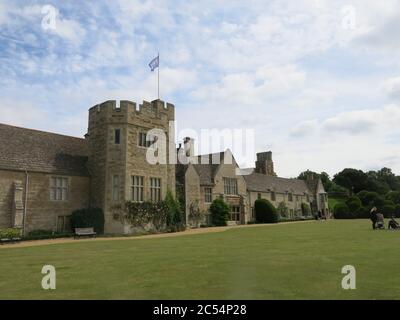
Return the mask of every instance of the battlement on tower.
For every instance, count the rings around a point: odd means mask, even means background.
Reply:
[[[145,101],[141,104],[138,105],[134,102],[126,100],[117,101],[115,100],[109,100],[102,103],[98,104],[94,106],[89,109],[89,118],[115,117],[128,119],[135,116],[139,117],[160,118],[166,117],[170,121],[174,120],[175,112],[175,106],[170,103],[166,103],[161,100],[155,100],[151,102]]]

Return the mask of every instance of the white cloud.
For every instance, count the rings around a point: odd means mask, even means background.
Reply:
[[[291,130],[290,135],[291,137],[296,138],[302,138],[306,136],[308,136],[312,134],[316,131],[318,125],[317,120],[308,120],[310,121],[305,121],[301,123]]]
[[[348,134],[352,135],[359,134],[378,134],[387,133],[393,130],[394,126],[400,121],[400,106],[390,105],[383,108],[346,112],[340,114],[332,118],[325,120],[322,124],[322,131],[337,134]]]
[[[60,37],[69,41],[76,45],[79,45],[83,40],[86,33],[84,28],[76,21],[68,19],[64,19],[60,18],[56,20],[56,27],[55,29],[50,31],[50,32],[60,36]]]
[[[394,77],[396,78],[391,78],[385,81],[384,85],[383,83],[383,88],[386,94],[391,97],[395,99],[399,99],[400,101],[400,77]]]

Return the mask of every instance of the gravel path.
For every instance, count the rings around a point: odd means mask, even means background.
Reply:
[[[95,238],[74,240],[73,238],[67,238],[51,239],[43,240],[21,241],[20,243],[0,245],[0,249],[9,248],[18,248],[38,246],[57,244],[68,243],[72,243],[94,241],[104,241],[127,240],[146,239],[159,238],[163,238],[180,236],[210,233],[224,232],[225,231],[236,228],[251,228],[256,227],[275,226],[285,224],[305,223],[311,221],[298,221],[294,222],[288,222],[276,224],[264,224],[242,225],[235,226],[217,227],[201,228],[193,229],[189,229],[182,232],[153,234],[136,236],[112,237],[101,237]]]

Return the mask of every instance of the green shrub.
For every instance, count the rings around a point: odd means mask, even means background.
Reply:
[[[49,239],[64,238],[73,236],[72,232],[67,233],[63,233],[55,232],[51,230],[43,230],[37,229],[39,230],[34,230],[28,233],[28,235],[24,236],[23,239],[26,240],[36,240]]]
[[[165,201],[153,202],[146,201],[144,202],[136,202],[128,201],[125,205],[125,212],[126,210],[125,220],[133,226],[138,227],[142,227],[150,223],[152,223],[154,227],[157,231],[163,231],[167,225],[167,221],[169,214],[169,210],[167,205]]]
[[[282,217],[284,218],[288,217],[288,214],[289,210],[285,202],[284,203],[283,201],[278,204],[277,211],[278,215],[282,218]]]
[[[393,205],[384,205],[381,211],[385,218],[391,218],[394,214],[395,216],[396,211],[396,207]]]
[[[339,203],[334,206],[333,214],[335,219],[353,219],[354,217],[354,216],[350,211],[350,210],[346,204],[344,203]]]
[[[165,202],[167,209],[168,214],[167,215],[167,221],[166,221],[168,229],[173,232],[177,231],[181,231],[185,229],[185,215],[182,209],[181,208],[180,204],[174,197],[171,191],[169,190],[168,190],[166,195]]]
[[[80,209],[73,212],[71,218],[71,226],[74,230],[74,228],[84,228],[93,227],[97,234],[104,234],[104,222],[105,222],[103,210],[99,208],[83,208],[85,209]]]
[[[211,219],[211,223],[216,226],[226,226],[229,219],[230,208],[228,204],[222,199],[220,198],[216,198],[212,203],[210,207]]]
[[[391,191],[387,193],[385,197],[386,200],[389,200],[398,205],[400,205],[400,191]]]
[[[257,223],[277,223],[279,219],[276,208],[272,205],[272,203],[265,199],[257,199],[254,206],[255,214],[256,219]]]
[[[352,196],[347,199],[346,202],[345,202],[349,209],[350,213],[355,213],[361,206],[362,208],[362,203],[360,199],[356,196]]]
[[[51,237],[54,233],[55,232],[51,230],[47,230],[37,229],[39,230],[34,230],[29,232],[28,235],[29,236],[35,237],[36,236],[47,236]]]
[[[354,218],[359,219],[369,219],[370,217],[370,210],[368,210],[368,208],[361,206],[353,213]]]
[[[311,214],[311,210],[310,205],[306,203],[302,203],[301,206],[302,215],[306,217],[310,216]]]
[[[395,206],[396,205],[393,201],[389,200],[384,200],[383,206]]]
[[[360,191],[357,195],[361,201],[363,206],[367,207],[371,207],[375,206],[378,208],[382,208],[384,204],[385,199],[380,195],[376,192],[362,191]]]
[[[5,229],[0,229],[0,239],[5,239],[20,238],[21,236],[21,230],[16,228],[9,228]]]

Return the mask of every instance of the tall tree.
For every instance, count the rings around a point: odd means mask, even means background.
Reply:
[[[333,182],[345,188],[349,191],[350,195],[352,195],[361,191],[367,189],[367,184],[368,178],[367,174],[360,170],[350,168],[346,168],[334,176]]]

